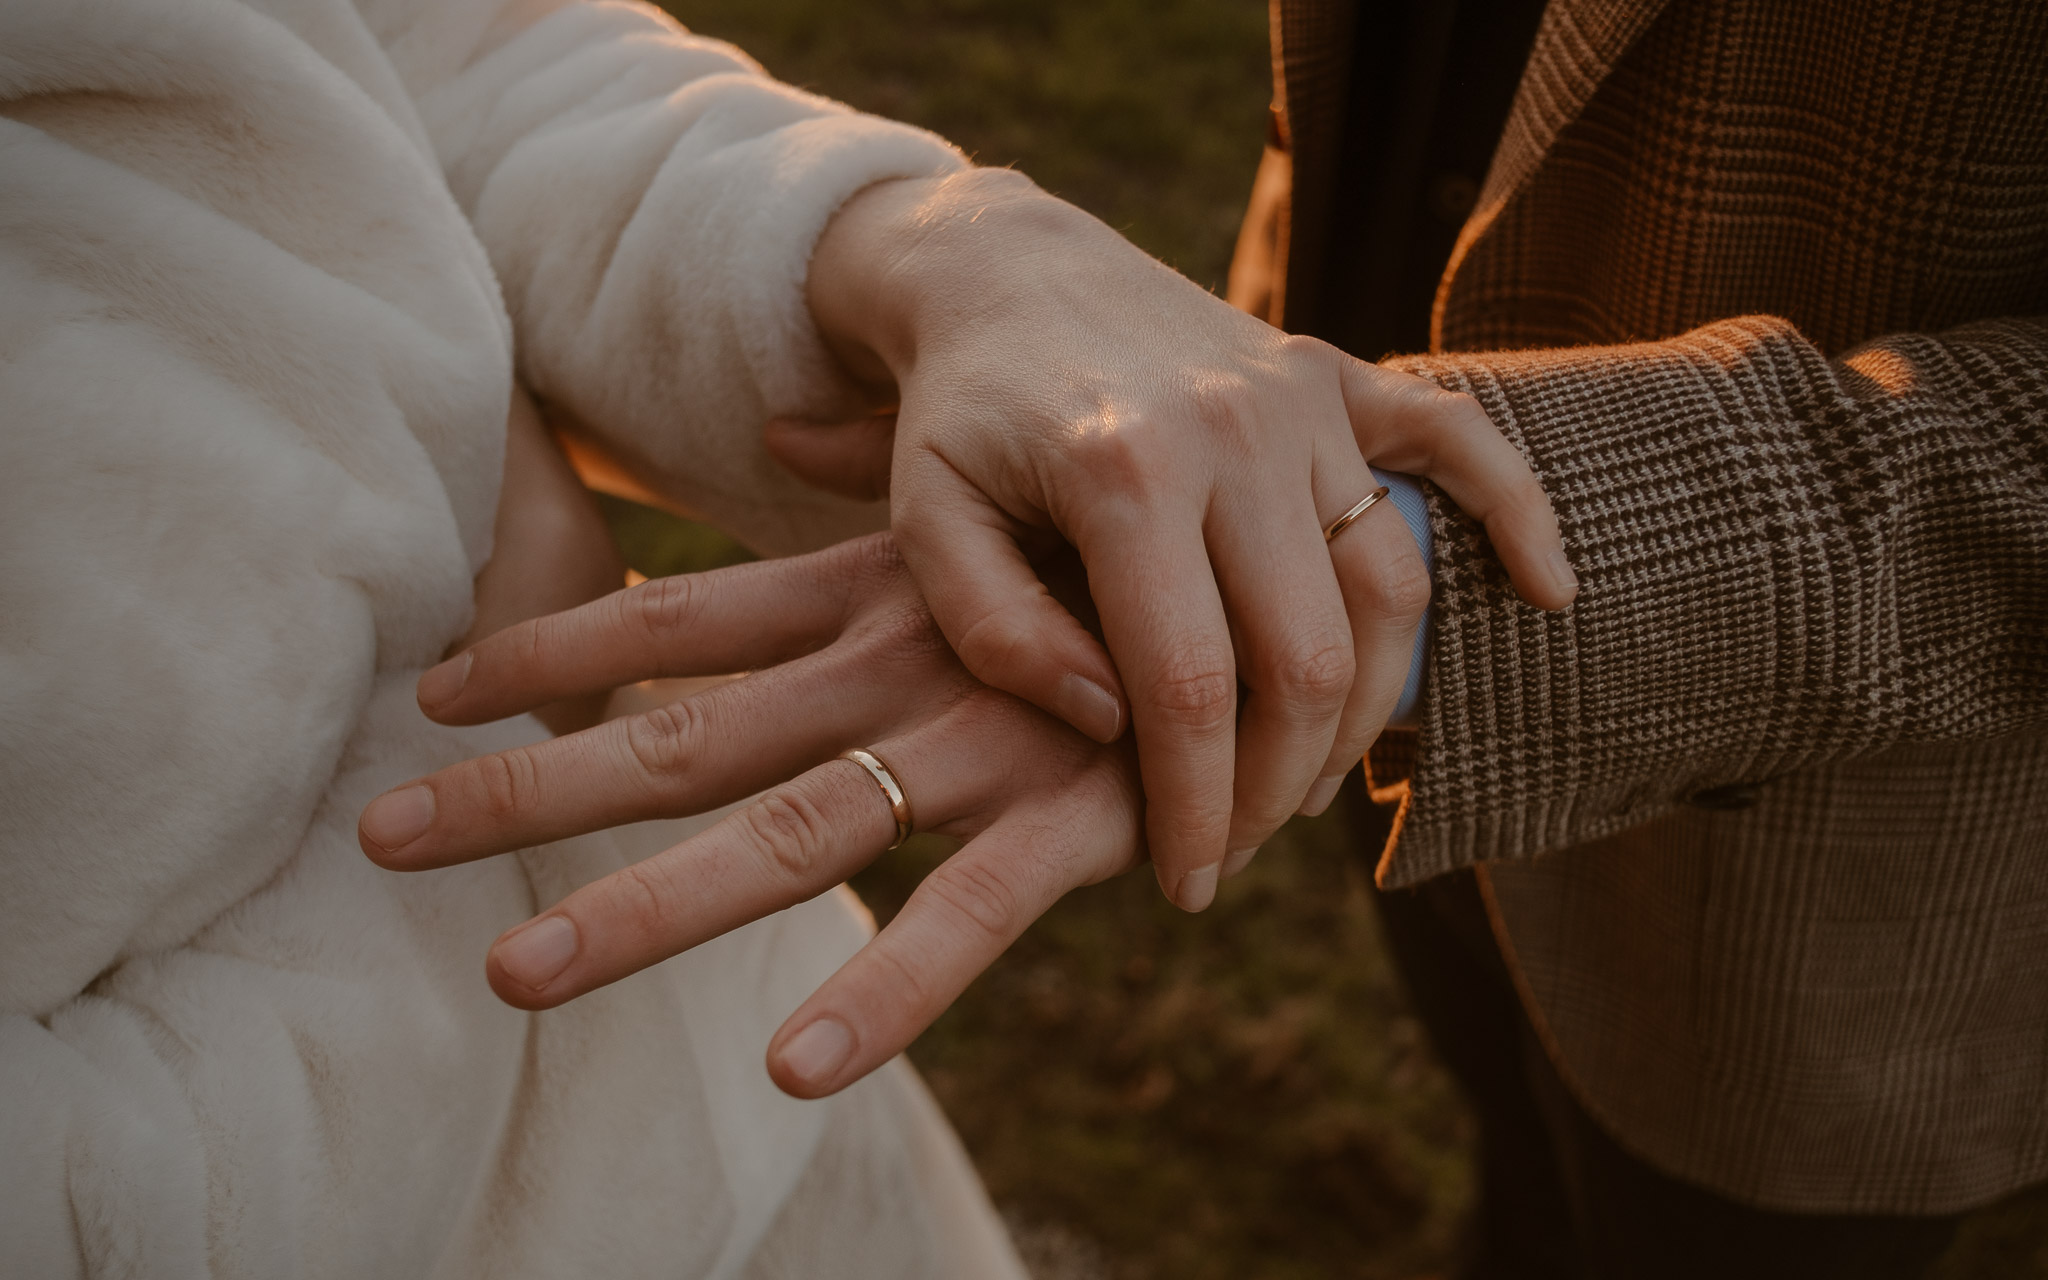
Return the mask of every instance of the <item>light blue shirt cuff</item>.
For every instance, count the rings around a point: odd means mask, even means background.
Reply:
[[[1415,541],[1426,571],[1434,578],[1433,541],[1426,502],[1420,485],[1414,478],[1401,474],[1374,470],[1379,482],[1389,488],[1389,499],[1404,519]],[[1407,676],[1397,706],[1388,723],[1390,727],[1410,728],[1416,725],[1426,675],[1427,649],[1434,606],[1425,614],[1417,631]]]

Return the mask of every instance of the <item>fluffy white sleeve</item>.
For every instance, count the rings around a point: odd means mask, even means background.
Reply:
[[[428,158],[347,70],[266,15],[237,4],[80,3],[0,6],[0,563],[0,1011],[44,1016],[118,962],[174,946],[275,874],[300,844],[377,672],[425,666],[468,624],[471,576],[489,552],[511,375],[508,337],[485,262]]]
[[[776,1097],[758,1063],[772,1026],[861,941],[844,912],[814,902],[541,1018],[494,1001],[476,964],[492,935],[576,882],[653,851],[620,835],[416,877],[380,872],[354,848],[353,817],[376,791],[535,729],[437,730],[412,706],[411,682],[469,622],[471,575],[489,554],[514,347],[489,258],[502,262],[534,375],[593,420],[625,424],[742,517],[774,500],[749,460],[760,414],[830,390],[801,319],[801,263],[836,200],[891,167],[807,160],[803,120],[859,120],[772,86],[735,56],[632,8],[556,6],[536,23],[479,0],[356,6],[345,0],[54,0],[0,6],[0,774],[0,1276],[820,1275],[826,1266],[750,1271],[843,1111]],[[864,1195],[866,1239],[819,1241],[838,1252],[939,1238],[915,1172],[868,1142],[831,1186]],[[572,137],[576,111],[617,93],[623,131]],[[668,140],[637,179],[619,146],[635,122]],[[726,153],[755,195],[685,178]],[[970,1275],[942,1258],[928,1266],[838,1267],[838,1275]],[[775,262],[774,272],[689,262],[720,247]],[[956,162],[940,143],[881,129],[932,167]],[[448,188],[452,173],[490,242],[488,255]],[[902,1114],[876,1103],[877,1128],[903,1131]],[[718,291],[774,278],[750,300]],[[973,1185],[957,1153],[943,1178]]]
[[[513,320],[522,372],[540,394],[570,408],[672,496],[766,553],[796,551],[881,526],[880,510],[828,497],[795,481],[764,452],[759,426],[771,414],[827,414],[847,406],[847,389],[813,328],[803,295],[814,242],[843,201],[876,181],[941,174],[965,165],[957,150],[928,132],[854,112],[775,81],[733,46],[692,35],[658,10],[636,3],[505,4],[505,0],[465,0],[467,6],[394,4],[383,37],[416,102],[454,193],[490,255]]]

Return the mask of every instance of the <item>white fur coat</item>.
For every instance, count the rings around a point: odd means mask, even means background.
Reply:
[[[668,491],[767,551],[789,550],[873,524],[876,514],[799,489],[758,447],[765,413],[828,410],[840,395],[801,300],[809,251],[830,213],[864,184],[961,165],[941,140],[779,86],[742,55],[634,4],[546,0],[0,0],[0,1271],[10,1276],[933,1276],[1018,1274],[976,1184],[916,1080],[900,1065],[830,1103],[796,1104],[767,1084],[760,1057],[773,1026],[864,937],[844,899],[830,895],[547,1015],[497,1004],[480,976],[489,939],[574,885],[678,837],[675,826],[644,827],[433,874],[393,876],[360,857],[352,830],[362,803],[391,784],[540,731],[528,719],[473,731],[432,727],[412,706],[411,682],[467,624],[471,576],[488,556],[512,368],[656,469]]]

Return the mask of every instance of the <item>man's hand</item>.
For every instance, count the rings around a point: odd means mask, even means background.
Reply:
[[[1145,787],[1151,855],[1165,892],[1190,911],[1207,906],[1224,865],[1238,866],[1297,808],[1319,812],[1380,730],[1397,700],[1430,587],[1413,543],[1395,511],[1372,511],[1327,546],[1320,531],[1376,486],[1366,461],[1429,477],[1487,527],[1520,592],[1543,608],[1568,605],[1576,589],[1549,505],[1524,461],[1472,400],[1350,358],[1321,342],[1287,336],[1217,300],[1088,217],[1007,171],[982,170],[939,180],[882,184],[855,198],[825,231],[808,281],[813,316],[850,371],[900,410],[853,424],[770,424],[769,446],[801,476],[844,493],[891,496],[893,529],[939,625],[974,675],[1050,711],[1102,743],[1134,725]],[[1108,651],[1041,586],[1018,543],[1030,531],[1053,531],[1080,550]]]
[[[801,557],[649,582],[566,613],[520,624],[425,674],[418,689],[423,710],[442,723],[478,723],[649,678],[754,671],[660,710],[449,768],[374,800],[360,820],[361,847],[382,867],[411,871],[450,865],[629,822],[708,811],[769,787],[754,803],[678,846],[585,887],[497,940],[488,959],[488,980],[505,1001],[527,1010],[552,1007],[839,884],[886,848],[897,834],[889,805],[871,774],[836,755],[849,747],[870,748],[907,790],[919,828],[963,837],[966,845],[931,874],[895,919],[790,1018],[769,1046],[769,1072],[784,1090],[809,1098],[839,1090],[901,1051],[1033,920],[1070,889],[1127,870],[1143,860],[1136,772],[1129,748],[1100,745],[966,673],[940,635],[887,534]]]

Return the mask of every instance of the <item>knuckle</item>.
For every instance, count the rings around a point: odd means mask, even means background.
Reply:
[[[1416,554],[1401,554],[1382,558],[1370,563],[1361,579],[1365,606],[1376,614],[1404,619],[1419,619],[1428,608],[1432,592],[1431,578]]]
[[[810,798],[793,789],[787,788],[769,793],[740,814],[740,831],[752,851],[790,880],[806,884],[815,879],[826,862],[832,845],[830,826],[822,812]]]
[[[914,954],[899,954],[896,946],[872,946],[858,955],[855,962],[879,965],[888,971],[887,981],[881,984],[883,989],[901,993],[903,1007],[921,1012],[934,1011],[948,1000],[945,988],[934,980],[935,968],[929,956]],[[882,936],[885,941],[890,936],[885,932]]]
[[[684,700],[633,717],[625,723],[625,740],[634,761],[645,776],[652,778],[669,778],[683,772],[692,761],[703,715],[690,701]]]
[[[1146,813],[1149,836],[1154,838],[1156,848],[1180,849],[1184,858],[1188,850],[1202,851],[1196,862],[1223,856],[1222,844],[1229,824],[1228,808],[1210,804],[1192,804],[1172,807],[1148,806]]]
[[[1075,802],[1075,810],[1096,838],[1101,859],[1088,878],[1089,884],[1130,867],[1142,858],[1144,850],[1143,798],[1134,769],[1123,768],[1121,762],[1107,760],[1081,777],[1069,790]]]
[[[1197,653],[1184,656],[1170,663],[1151,688],[1151,700],[1157,710],[1179,727],[1200,729],[1213,727],[1227,720],[1234,711],[1236,700],[1236,682],[1230,661],[1219,655]]]
[[[950,861],[927,877],[926,887],[932,898],[983,937],[1000,945],[1006,944],[1019,925],[1020,901],[1016,888],[993,867],[978,863],[957,864]]]
[[[858,583],[864,595],[883,589],[907,576],[907,569],[900,553],[897,535],[891,531],[882,531],[850,539],[815,558],[820,585]]]
[[[1468,392],[1445,389],[1433,385],[1433,402],[1439,410],[1450,416],[1490,424],[1490,420],[1479,400]]]
[[[921,600],[900,599],[879,610],[872,629],[873,638],[891,648],[925,650],[943,645],[943,638],[933,617]]]
[[[537,800],[538,776],[530,753],[522,748],[481,757],[476,764],[482,803],[487,816],[500,820],[515,819],[531,811]]]
[[[1096,493],[1123,497],[1143,504],[1159,491],[1162,473],[1157,436],[1143,421],[1110,419],[1079,435],[1068,447],[1067,457],[1076,479]]]
[[[673,887],[655,858],[626,866],[609,878],[612,890],[607,905],[615,928],[629,936],[638,936],[643,942],[652,943],[674,936],[677,917]]]
[[[550,615],[528,621],[507,632],[507,645],[514,670],[525,672],[542,672],[547,668],[549,657],[556,647],[558,620]]]
[[[931,615],[921,604],[904,602],[880,610],[864,627],[859,642],[847,655],[871,675],[878,671],[925,673],[929,671],[934,661],[949,662],[952,651]]]
[[[1236,376],[1212,375],[1199,379],[1187,391],[1189,416],[1214,440],[1227,445],[1249,448],[1257,444],[1252,407],[1255,400],[1254,390],[1246,379]]]
[[[1547,513],[1551,510],[1548,496],[1533,471],[1528,470],[1526,462],[1510,486],[1510,506],[1523,508],[1532,513]]]
[[[691,575],[679,574],[652,579],[622,596],[622,606],[627,612],[626,620],[649,640],[658,643],[668,641],[687,627],[696,604],[697,592]]]
[[[1481,402],[1468,392],[1437,389],[1434,404],[1442,419],[1454,430],[1462,433],[1469,446],[1485,439],[1499,437],[1501,433]]]
[[[961,660],[972,672],[1006,673],[1034,655],[1034,634],[1030,624],[1030,606],[1023,601],[1009,601],[972,622],[962,633],[956,650]]]
[[[1289,699],[1319,705],[1341,703],[1348,692],[1355,674],[1355,658],[1347,635],[1306,636],[1275,663],[1271,676],[1274,690]]]
[[[1366,361],[1356,361],[1327,342],[1309,335],[1289,333],[1280,336],[1276,349],[1293,358],[1321,363],[1352,361],[1367,370],[1375,371],[1377,367]]]

